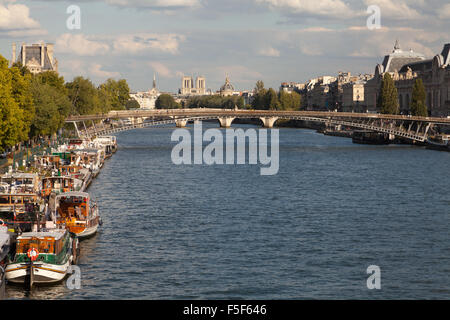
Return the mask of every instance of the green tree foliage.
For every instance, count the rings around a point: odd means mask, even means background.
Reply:
[[[393,80],[389,73],[385,73],[382,81],[378,98],[378,104],[377,108],[379,109],[381,113],[386,114],[399,114],[399,105],[398,94],[397,89]]]
[[[109,78],[106,82],[99,86],[99,90],[101,93],[102,99],[105,98],[107,99],[107,104],[110,109],[108,110],[102,110],[107,112],[111,110],[125,110],[128,102],[130,99],[130,90],[127,81],[123,79],[118,81]]]
[[[66,84],[66,88],[68,89],[68,97],[72,105],[70,113],[74,115],[81,115],[90,114],[101,113],[100,101],[97,89],[93,83],[88,79],[87,79],[80,76],[73,79],[73,81]]]
[[[270,88],[266,93],[265,98],[265,102],[264,109],[274,110],[278,110],[280,107],[279,101],[278,100],[278,96],[276,92],[273,88]]]
[[[50,135],[57,132],[58,129],[62,128],[65,119],[68,115],[71,107],[71,103],[67,95],[48,83],[42,83],[38,77],[36,77],[31,82],[31,91],[36,109],[36,113],[31,128],[31,132],[32,136],[39,136]]]
[[[11,92],[12,96],[18,105],[22,112],[22,129],[19,136],[20,141],[24,141],[28,140],[29,136],[30,128],[35,115],[35,108],[33,98],[30,89],[30,84],[32,77],[31,73],[24,72],[23,75],[20,68],[12,66],[10,70],[12,77],[12,88]]]
[[[23,113],[18,104],[13,93],[13,73],[8,67],[8,61],[0,55],[0,149],[3,150],[20,142],[23,137],[22,131],[24,128]]]
[[[279,96],[280,110],[292,110],[292,111],[296,110],[300,110],[301,104],[301,96],[297,92],[293,92],[289,93],[282,90],[279,92]]]
[[[156,109],[174,109],[181,108],[181,105],[175,101],[173,97],[169,94],[161,94],[156,101],[155,104]]]
[[[127,110],[134,109],[139,109],[140,107],[140,106],[139,102],[134,99],[129,99],[131,100],[128,100],[125,106],[125,107]]]
[[[258,80],[255,87],[255,92],[254,97],[252,103],[252,108],[259,110],[269,109],[268,108],[265,101],[267,101],[266,96],[267,91],[264,87],[264,85],[263,81],[259,80]]]
[[[414,116],[419,116],[424,117],[428,116],[428,112],[426,104],[426,94],[422,79],[418,78],[417,80],[416,78],[413,88],[412,95],[411,110],[411,114]]]
[[[212,95],[210,96],[206,96],[192,97],[187,100],[185,104],[187,108],[218,108],[233,109],[236,107],[240,109],[244,107],[244,101],[243,97],[239,96],[226,96],[226,97],[218,95]]]

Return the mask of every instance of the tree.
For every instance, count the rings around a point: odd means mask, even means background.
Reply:
[[[399,114],[399,105],[398,94],[397,89],[393,80],[389,73],[385,73],[385,74],[382,80],[379,94],[378,99],[377,107],[381,113],[386,114]]]
[[[264,85],[263,81],[259,80],[258,80],[255,87],[254,92],[255,92],[253,100],[251,104],[254,109],[260,110],[267,109],[266,102],[266,95],[267,91],[264,87]]]
[[[31,132],[32,136],[51,135],[57,132],[64,124],[65,119],[69,114],[71,103],[68,97],[55,87],[47,83],[43,83],[36,77],[31,83],[31,87],[30,87],[36,109],[36,113],[31,126]]]
[[[294,92],[289,93],[282,90],[279,93],[279,99],[280,109],[283,110],[299,110],[301,106],[301,97],[298,93]]]
[[[20,142],[23,137],[22,129],[24,129],[23,112],[14,98],[13,89],[13,74],[8,67],[8,61],[4,57],[0,56],[0,149],[3,150]]]
[[[157,99],[155,103],[156,110],[157,109],[172,109],[181,108],[181,105],[175,101],[173,97],[169,94],[161,94]]]
[[[25,141],[30,138],[29,134],[31,125],[35,115],[35,109],[34,104],[33,97],[30,90],[30,84],[32,77],[31,73],[26,73],[22,74],[21,70],[17,67],[14,66],[10,68],[12,89],[11,93],[13,98],[22,112],[23,118],[23,126],[20,132],[20,141]]]
[[[140,107],[140,105],[138,101],[134,99],[129,99],[131,100],[128,100],[125,106],[127,110],[134,109],[139,109]]]
[[[276,92],[273,88],[270,88],[267,92],[265,96],[265,100],[264,109],[274,110],[278,110],[280,107],[279,101],[278,100],[278,96]]]
[[[125,110],[127,104],[130,99],[130,90],[127,81],[123,79],[117,81],[113,79],[108,79],[106,82],[99,86],[99,90],[104,98],[108,99],[107,105],[111,106],[109,110],[102,110],[108,112],[111,110]]]
[[[82,77],[75,77],[73,81],[66,84],[66,88],[68,89],[68,97],[72,104],[71,114],[75,115],[79,114],[80,115],[90,114],[101,113],[100,101],[97,89],[91,81]]]
[[[426,94],[422,79],[418,77],[415,81],[413,88],[412,95],[411,108],[411,114],[414,116],[419,116],[424,117],[428,116],[428,112],[426,104]]]

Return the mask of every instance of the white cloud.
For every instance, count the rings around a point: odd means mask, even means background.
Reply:
[[[167,78],[172,76],[172,73],[169,68],[165,65],[159,62],[148,62],[148,65],[159,75],[163,77],[167,77]]]
[[[29,8],[25,5],[19,4],[10,4],[4,5],[0,4],[0,31],[32,29],[39,29],[40,27],[39,23],[35,20],[30,17],[30,12]]]
[[[258,51],[258,54],[262,56],[271,57],[279,57],[280,55],[280,51],[272,47],[266,47],[268,48],[263,48]]]
[[[116,37],[113,43],[114,52],[120,54],[124,53],[133,54],[138,54],[149,51],[158,51],[173,54],[177,54],[179,47],[179,43],[185,40],[185,36],[174,34],[139,34],[135,35],[123,35]]]
[[[145,8],[155,10],[172,10],[181,9],[200,6],[200,0],[106,0],[106,3],[113,5],[121,7],[132,7]]]
[[[412,19],[417,19],[421,17],[421,15],[418,11],[407,4],[405,0],[365,0],[365,3],[367,6],[372,5],[378,5],[381,10],[381,18],[385,17],[395,19],[403,19],[407,20]],[[419,1],[409,0],[408,3],[419,5],[423,4],[423,1]]]
[[[450,4],[447,4],[438,10],[439,17],[442,19],[450,19]]]
[[[93,77],[98,78],[104,79],[111,78],[116,78],[120,76],[120,73],[118,72],[112,72],[101,70],[102,67],[103,66],[97,63],[92,63],[94,64],[91,64],[90,72],[89,72]]]
[[[61,35],[56,41],[56,50],[59,52],[68,53],[72,53],[76,55],[85,56],[105,55],[105,54],[109,53],[109,45],[103,42],[89,39],[89,37],[82,34],[71,34],[67,33]]]
[[[362,13],[355,11],[347,4],[340,0],[320,0],[322,1],[314,0],[255,0],[257,3],[267,5],[273,9],[278,9],[290,14],[305,14],[313,16],[317,16],[334,17],[338,19],[353,17],[363,14]]]

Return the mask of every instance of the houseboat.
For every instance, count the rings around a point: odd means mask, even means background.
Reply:
[[[439,136],[432,137],[428,139],[427,140],[427,148],[437,150],[446,151],[450,151],[450,135],[437,135]]]
[[[96,233],[101,222],[98,211],[98,207],[96,203],[92,203],[89,194],[84,192],[69,192],[58,195],[55,200],[56,224],[63,225],[71,232],[77,235],[80,239],[94,235]]]
[[[55,229],[50,231],[36,232],[29,232],[23,233],[17,237],[16,247],[16,251],[12,260],[5,269],[7,282],[23,284],[31,287],[35,284],[49,284],[56,283],[64,279],[68,273],[70,264],[75,264],[79,253],[79,243],[77,237],[65,229]]]
[[[46,177],[42,179],[42,191],[41,193],[42,197],[48,197],[52,193],[58,194],[66,192],[75,191],[81,191],[83,188],[83,181],[79,179],[74,178],[70,176],[54,176],[52,177]]]
[[[1,186],[2,192],[19,193],[38,193],[41,187],[41,182],[38,174],[32,173],[14,172],[16,173],[6,173],[0,177]]]
[[[11,236],[8,231],[7,226],[3,224],[0,219],[0,300],[4,299],[5,295],[6,277],[5,269],[7,265],[8,259],[8,255],[11,249]]]
[[[103,165],[105,158],[105,154],[104,149],[80,149],[78,150],[73,150],[72,152],[71,163],[76,165],[80,165],[91,170],[94,178],[97,176],[100,170]]]

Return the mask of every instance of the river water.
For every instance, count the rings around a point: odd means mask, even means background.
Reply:
[[[6,288],[9,298],[66,299],[384,299],[450,299],[450,187],[450,153],[403,145],[373,146],[352,144],[351,139],[326,136],[307,129],[279,129],[280,165],[278,175],[260,176],[260,165],[174,165],[171,160],[172,149],[176,143],[170,140],[173,127],[134,130],[117,134],[119,150],[105,165],[100,174],[88,191],[98,201],[104,223],[96,237],[81,242],[81,290],[68,290],[64,283],[50,287],[37,287],[30,293],[13,286]],[[367,267],[375,264],[381,269],[381,290],[368,290],[367,285]],[[218,126],[204,123],[204,129]],[[240,124],[245,129],[253,127]]]

